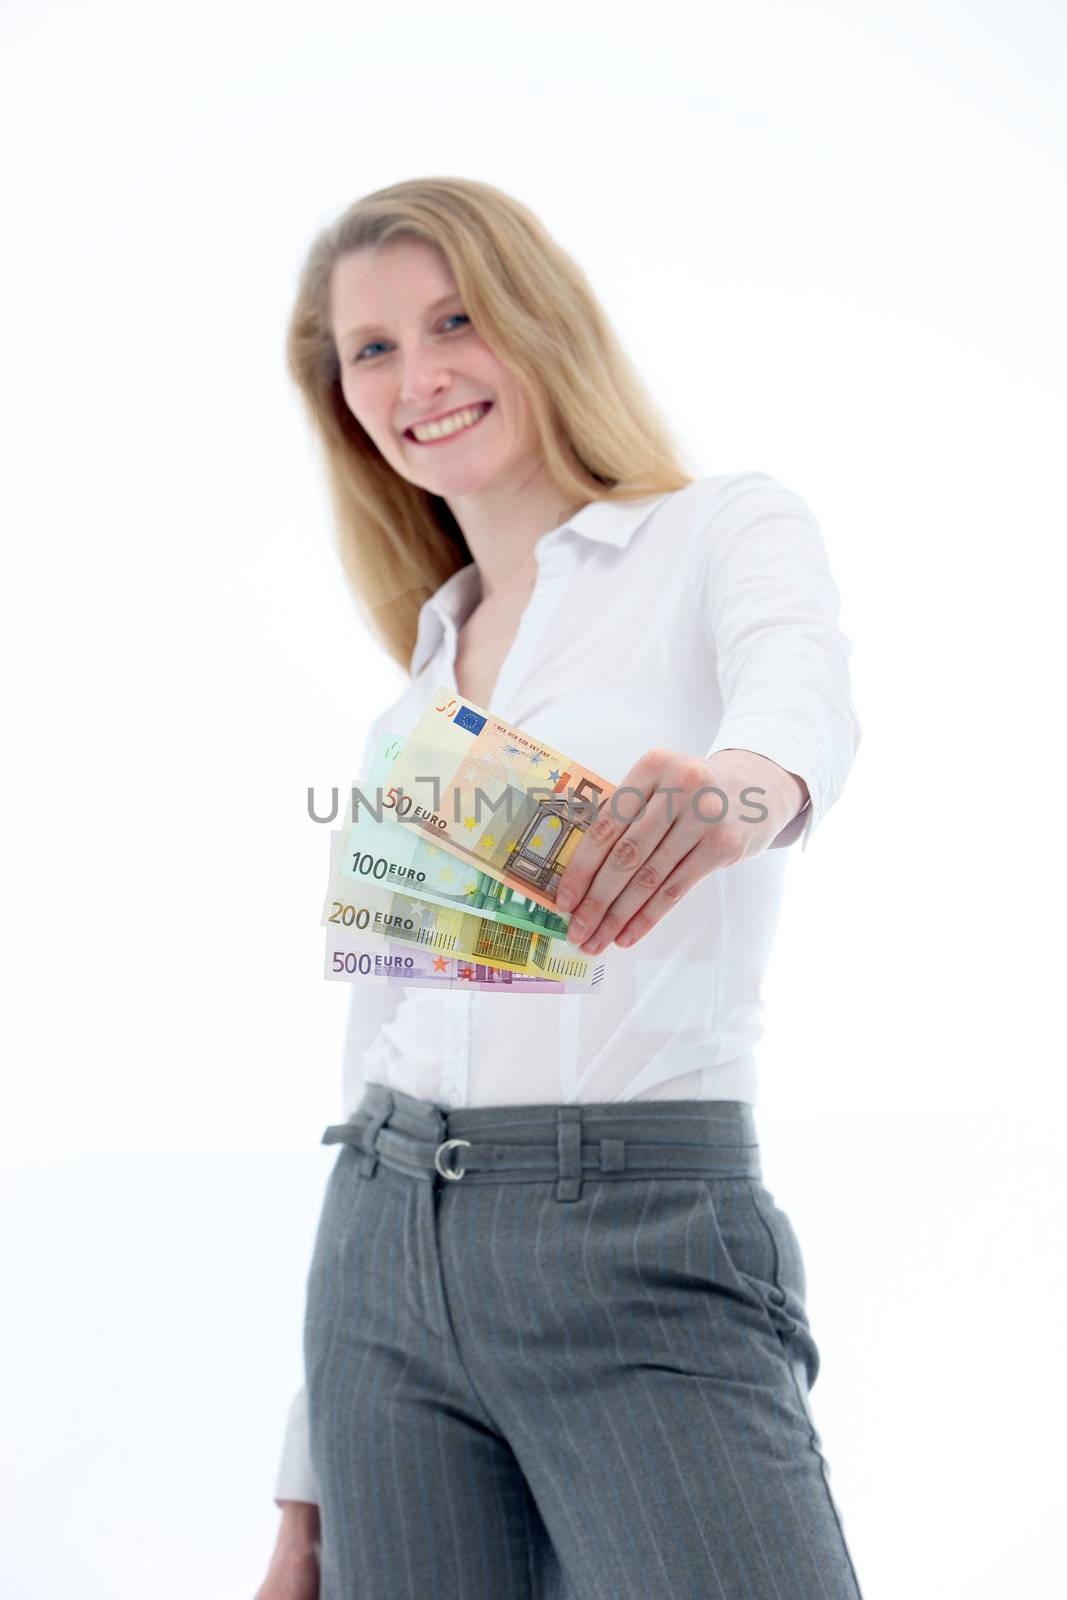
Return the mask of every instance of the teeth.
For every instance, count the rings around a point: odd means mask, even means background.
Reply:
[[[470,425],[481,417],[489,407],[486,403],[477,407],[470,408],[438,422],[415,427],[412,431],[417,441],[424,442],[448,435]]]

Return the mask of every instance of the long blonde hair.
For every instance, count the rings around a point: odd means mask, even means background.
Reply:
[[[684,487],[692,480],[664,421],[618,341],[583,272],[530,211],[506,193],[482,181],[448,177],[404,180],[358,199],[314,239],[302,270],[287,333],[286,356],[290,373],[300,387],[325,458],[338,552],[347,579],[372,631],[402,668],[409,667],[421,604],[472,556],[446,501],[401,477],[383,457],[351,412],[342,393],[339,358],[330,323],[329,287],[333,266],[342,255],[400,237],[423,240],[444,252],[470,321],[495,355],[524,382],[545,463],[563,493],[579,504],[594,498],[623,502]]]

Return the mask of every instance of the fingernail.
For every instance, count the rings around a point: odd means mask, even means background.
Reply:
[[[568,938],[571,943],[581,943],[586,934],[587,924],[580,920],[572,919],[568,926]]]
[[[568,910],[572,909],[575,903],[575,897],[573,891],[568,888],[564,888],[558,891],[556,905],[563,910]]]

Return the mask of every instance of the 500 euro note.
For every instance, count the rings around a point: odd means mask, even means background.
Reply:
[[[359,983],[389,983],[516,995],[545,994],[555,996],[596,992],[603,980],[604,964],[596,961],[590,986],[520,974],[500,967],[375,940],[331,926],[327,929],[324,974],[327,979]]]

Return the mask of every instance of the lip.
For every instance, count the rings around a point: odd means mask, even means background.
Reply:
[[[449,411],[430,418],[422,419],[403,430],[403,437],[413,443],[426,447],[447,442],[451,439],[459,437],[477,427],[491,411],[493,402],[484,400],[472,402],[456,407]],[[422,441],[415,438],[413,431],[414,426],[424,426],[442,421],[481,404],[487,408],[478,420],[456,433],[437,439]]]

